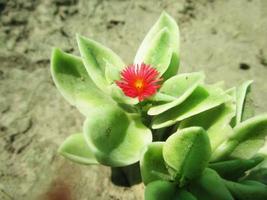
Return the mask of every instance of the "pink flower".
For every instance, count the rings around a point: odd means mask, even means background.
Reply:
[[[138,65],[131,65],[125,68],[121,73],[121,80],[115,82],[121,88],[125,95],[130,97],[135,98],[137,97],[139,101],[142,101],[147,98],[155,94],[160,86],[159,82],[162,80],[159,76],[159,72],[154,68],[142,63],[141,66],[137,64]]]

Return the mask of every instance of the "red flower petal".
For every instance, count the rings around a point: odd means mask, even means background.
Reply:
[[[137,97],[139,101],[143,101],[144,99],[148,98],[156,93],[158,88],[160,87],[159,81],[163,80],[159,78],[159,74],[157,70],[143,63],[140,65],[131,65],[125,68],[121,73],[121,80],[115,82],[121,88],[125,95],[130,97],[135,98]]]

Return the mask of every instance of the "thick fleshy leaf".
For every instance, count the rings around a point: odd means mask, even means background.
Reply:
[[[158,180],[160,181],[156,181],[152,182],[145,187],[145,200],[158,200],[167,199],[171,200],[175,198],[176,194],[177,189],[178,190],[177,186],[173,183],[166,181]]]
[[[160,92],[159,90],[155,95],[148,99],[155,102],[162,102],[162,103],[166,102],[170,102],[176,100],[176,98],[170,95],[165,94]]]
[[[262,155],[267,157],[267,138],[266,138],[263,146],[258,150],[257,155]],[[266,166],[267,168],[267,165]]]
[[[81,59],[75,56],[65,53],[59,49],[54,49],[52,54],[51,65],[51,73],[54,81],[58,89],[65,98],[69,103],[76,106],[83,114],[88,115],[92,110],[101,105],[107,103],[109,104],[110,99],[101,92],[96,86],[89,76],[85,68]]]
[[[267,185],[267,140],[265,137],[265,142],[264,144],[259,150],[256,154],[255,157],[262,157],[264,158],[263,162],[251,171],[248,177],[249,178],[255,178],[255,180],[261,181],[263,183]]]
[[[123,67],[123,65],[122,60],[120,65],[119,67],[106,61],[105,72],[105,77],[108,83],[110,84],[114,83],[114,80],[119,80],[120,78],[120,73]],[[125,65],[124,67],[126,67]]]
[[[163,157],[165,161],[168,166],[168,169],[170,173],[179,184],[181,186],[185,185],[189,181],[199,176],[207,165],[211,154],[211,149],[209,140],[207,135],[205,131],[200,127],[191,127],[178,131],[169,137],[166,141],[163,147]]]
[[[184,189],[178,188],[178,186],[171,182],[164,181],[160,180],[149,183],[145,188],[145,200],[197,200],[192,194]]]
[[[249,173],[245,178],[245,179],[250,180],[254,180],[259,181],[267,185],[267,141],[265,138],[265,143],[259,150],[256,154],[255,157],[263,157],[264,159],[259,165],[252,169]]]
[[[165,162],[162,155],[163,142],[154,142],[150,144],[149,144],[142,154],[140,161],[140,166],[142,179],[145,185],[146,184],[158,180],[169,180],[170,176],[167,169],[165,165]]]
[[[161,200],[166,199],[171,200],[175,200],[179,199],[180,200],[180,198],[178,198],[178,192],[179,188],[173,183],[166,181],[159,180],[149,183],[145,188],[145,200]],[[188,200],[190,200],[189,198]]]
[[[253,82],[254,81],[250,80],[245,82],[238,87],[237,86],[236,93],[236,115],[235,119],[234,124],[235,125],[239,123],[244,120],[242,116],[243,115],[244,105],[246,99],[246,95],[248,91],[250,86]]]
[[[110,166],[116,167],[120,166],[124,166],[132,164],[139,160],[142,149],[147,145],[152,142],[152,135],[150,130],[142,124],[139,116],[135,115],[128,115],[118,107],[110,105],[112,106],[104,106],[101,108],[94,111],[86,120],[84,124],[84,131],[85,137],[89,146],[92,150],[95,156],[99,163]]]
[[[263,161],[249,172],[245,178],[245,179],[250,180],[254,180],[259,181],[267,185],[267,139],[265,136],[265,140],[264,144],[258,151],[254,156],[255,157],[263,157],[264,159]],[[258,148],[255,148],[253,152]]]
[[[255,112],[255,108],[254,103],[252,97],[252,95],[249,89],[246,95],[245,101],[243,107],[242,117],[242,121],[244,121],[250,118],[251,118],[256,115]]]
[[[199,84],[203,82],[205,75],[201,72],[197,72],[199,73],[192,73],[180,74],[173,77],[164,82],[162,86],[159,91],[161,93],[169,96],[174,97],[174,100],[170,102],[157,105],[156,105],[149,109],[148,114],[151,115],[157,115],[162,113],[180,104],[184,101],[185,101],[187,97],[191,95],[194,90],[196,89]]]
[[[180,129],[192,126],[198,126],[202,127],[206,130],[208,130],[213,126],[219,121],[224,121],[224,124],[229,124],[229,123],[231,119],[235,114],[235,110],[236,112],[234,101],[235,103],[235,95],[231,93],[234,92],[235,88],[232,89],[225,92],[230,95],[232,98],[228,99],[230,100],[228,101],[223,104],[219,106],[206,111],[191,117],[187,119],[182,121],[179,126],[179,130]]]
[[[223,181],[218,174],[214,170],[207,168],[206,168],[201,176],[190,184],[188,188],[191,193],[196,196],[197,199],[202,200],[234,200],[234,199],[231,194],[228,190]]]
[[[80,52],[85,66],[89,75],[98,87],[102,90],[106,92],[107,92],[107,87],[115,80],[119,80],[120,78],[120,73],[121,71],[125,66],[123,62],[118,55],[116,55],[113,51],[97,42],[87,38],[77,35],[77,39]]]
[[[135,58],[133,63],[140,63],[144,62],[147,64],[152,64],[152,66],[157,68],[162,75],[165,71],[164,78],[166,79],[176,74],[179,66],[179,29],[174,19],[173,19],[165,12],[163,12],[160,17],[154,25],[147,34],[144,39],[138,50]],[[157,61],[159,58],[160,62]]]
[[[239,200],[266,200],[267,198],[267,186],[258,182],[252,181],[245,183],[238,183],[224,180],[225,184],[235,198]]]
[[[249,119],[239,124],[235,127],[232,136],[228,140],[223,143],[213,152],[212,159],[213,161],[218,160],[222,160],[229,156],[235,158],[241,158],[248,159],[255,155],[258,151],[264,144],[266,139],[267,131],[267,114],[263,114]]]
[[[202,127],[206,130],[210,140],[212,151],[214,150],[224,141],[231,135],[233,131],[229,124],[231,120],[235,115],[235,105],[232,100],[219,106],[199,114],[192,117],[181,122],[179,129],[192,126],[198,126]]]
[[[252,170],[251,170],[249,174],[247,175],[245,179],[250,180],[254,180],[258,181],[267,185],[267,159],[265,158],[264,166],[255,167],[257,168]]]
[[[184,189],[179,189],[177,197],[178,198],[174,200],[197,200],[197,198],[191,193]]]
[[[59,153],[68,159],[78,163],[87,165],[92,164],[98,164],[95,157],[87,144],[83,135],[84,134],[78,133],[80,134],[74,134],[68,137],[63,143],[60,147],[58,151],[59,151]]]
[[[219,88],[212,87],[208,86],[198,86],[190,96],[181,104],[165,112],[154,117],[153,121],[152,122],[152,127],[153,129],[157,129],[170,126],[178,122],[198,114],[218,106],[222,104],[230,99],[229,95],[228,95]]]
[[[171,61],[172,53],[171,42],[171,38],[169,30],[167,28],[163,28],[163,29],[159,31],[151,41],[149,50],[146,53],[143,59],[144,64],[148,64],[157,69],[161,76],[167,69]]]
[[[254,135],[247,139],[242,142],[243,143],[238,144],[231,154],[230,157],[237,158],[242,158],[247,159],[253,157],[261,147],[263,147],[265,142],[267,141],[267,124],[265,130],[259,130],[259,132],[255,132],[255,135]]]
[[[240,178],[245,175],[245,172],[252,168],[253,168],[263,161],[265,159],[261,156],[250,159],[239,159],[229,160],[213,163],[209,164],[209,167],[217,171],[217,172],[221,177],[226,178],[232,180],[236,180],[239,178]]]
[[[184,95],[187,91],[188,90],[194,90],[198,84],[203,83],[205,76],[203,72],[194,72],[192,73],[186,73],[177,75],[171,78],[164,82],[164,83],[160,89],[160,92],[170,95],[174,97],[179,98]]]

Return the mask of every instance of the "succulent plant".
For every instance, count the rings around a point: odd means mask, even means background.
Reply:
[[[101,164],[113,167],[129,166],[140,161],[141,176],[145,186],[145,200],[177,199],[226,200],[236,199],[240,200],[251,199],[263,200],[267,199],[267,165],[266,157],[267,153],[267,114],[256,116],[251,115],[246,104],[246,95],[249,90],[252,81],[248,81],[237,87],[225,89],[222,83],[205,84],[205,76],[203,72],[197,72],[177,74],[179,67],[179,29],[175,21],[164,11],[148,33],[139,48],[132,64],[127,66],[112,50],[88,38],[77,35],[77,39],[81,57],[74,56],[64,52],[57,48],[53,50],[51,61],[51,73],[56,86],[65,99],[85,116],[85,121],[82,129],[68,137],[59,148],[59,153],[68,159],[81,164]]]

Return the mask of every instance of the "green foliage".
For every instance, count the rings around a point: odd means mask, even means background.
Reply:
[[[189,187],[189,191],[199,199],[204,200],[234,200],[234,199],[231,194],[226,187],[223,181],[220,177],[214,170],[207,168],[206,168],[204,172],[201,176],[201,177],[192,182]]]
[[[244,158],[248,158],[251,157],[264,145],[267,132],[267,115],[263,114],[249,119],[243,122],[238,124],[233,130],[233,134],[214,151],[212,156],[212,160],[221,160],[227,158],[227,156]]]
[[[192,73],[190,74],[183,74],[177,75],[165,81],[159,91],[160,95],[161,94],[167,95],[173,98],[172,100],[166,103],[167,102],[160,103],[153,106],[148,110],[148,114],[151,115],[157,115],[162,113],[182,103],[186,99],[190,96],[200,83],[202,83],[204,79],[204,74],[202,73]]]
[[[145,37],[138,50],[134,59],[134,63],[143,63],[150,64],[156,67],[159,71],[162,76],[166,79],[170,78],[172,76],[176,75],[179,67],[179,29],[174,19],[173,19],[165,12],[163,12],[157,21],[154,25],[149,31]]]
[[[179,29],[175,21],[164,11],[149,31],[138,50],[133,63],[138,64],[144,63],[156,68],[163,80],[160,88],[157,93],[144,101],[139,102],[137,98],[131,98],[125,95],[115,82],[120,79],[121,71],[126,67],[121,58],[108,48],[93,40],[79,35],[77,37],[81,58],[64,52],[57,48],[53,50],[51,61],[51,74],[56,86],[63,97],[86,117],[82,133],[70,135],[59,148],[59,153],[67,159],[82,164],[101,164],[113,167],[128,166],[139,161],[143,181],[145,185],[145,200],[177,199],[194,200],[234,200],[267,199],[267,186],[261,183],[267,183],[267,114],[252,116],[253,110],[247,102],[247,97],[252,81],[246,81],[239,86],[226,90],[221,82],[211,85],[204,83],[205,76],[203,72],[186,73],[177,75],[180,60],[179,49]],[[152,143],[152,138],[158,141]]]
[[[152,127],[153,129],[157,129],[170,126],[176,123],[191,117],[195,115],[211,109],[220,105],[224,103],[229,100],[230,97],[226,94],[219,88],[217,88],[209,86],[198,86],[189,97],[185,99],[182,103],[170,109],[165,112],[158,115],[153,118]]]
[[[250,85],[254,82],[250,80],[245,82],[238,87],[237,86],[236,95],[236,115],[234,119],[234,125],[238,124],[239,123],[244,120],[244,118],[243,114],[245,101],[248,90],[249,92]]]
[[[235,109],[232,100],[230,100],[230,101],[209,110],[193,116],[185,120],[180,123],[179,128],[180,129],[193,126],[198,126],[202,127],[206,130],[210,140],[212,151],[214,151],[218,146],[219,145],[233,133],[231,126],[229,124],[235,113]]]
[[[145,189],[145,200],[161,200],[165,199],[172,200],[197,200],[192,194],[184,189],[178,189],[177,185],[174,183],[158,180],[160,181],[155,181],[148,184]]]
[[[144,184],[147,184],[153,181],[160,180],[170,180],[171,178],[165,165],[165,162],[163,158],[162,151],[164,143],[165,142],[154,142],[150,144],[149,144],[141,156],[140,163],[141,174]]]
[[[98,163],[92,151],[87,144],[83,135],[84,134],[79,133],[78,134],[74,134],[68,137],[59,148],[58,152],[65,157],[73,161],[78,163],[87,165],[92,164],[98,164]]]
[[[116,55],[113,51],[98,43],[90,39],[77,35],[77,39],[79,48],[82,58],[84,64],[90,77],[101,90],[106,91],[110,83],[111,82],[120,78],[120,72],[125,66],[125,65],[118,55]],[[106,68],[110,68],[111,69],[106,69]],[[108,80],[106,78],[107,76]]]
[[[178,182],[179,186],[183,186],[191,180],[201,175],[202,172],[207,165],[211,154],[210,142],[206,133],[203,128],[197,127],[191,127],[177,132],[169,137],[163,147],[163,157],[168,167],[169,172],[174,178],[176,182]]]
[[[221,177],[226,178],[230,180],[235,180],[245,175],[245,172],[256,166],[264,160],[264,157],[260,156],[258,157],[257,157],[249,159],[237,159],[224,161],[213,163],[210,164],[209,167],[217,171],[217,172]]]
[[[97,160],[102,164],[115,167],[120,166],[124,166],[132,164],[138,161],[140,157],[140,153],[144,147],[148,144],[152,142],[152,137],[151,132],[148,128],[143,125],[139,116],[135,115],[134,116],[127,114],[117,107],[111,106],[104,109],[100,108],[95,112],[85,121],[84,126],[84,131],[85,137]]]
[[[77,107],[83,114],[88,115],[95,107],[100,106],[104,104],[110,104],[109,100],[110,98],[101,92],[96,86],[92,80],[88,75],[80,58],[66,53],[58,49],[54,49],[52,54],[51,63],[51,73],[54,81],[58,89],[68,102],[73,105]]]
[[[267,186],[258,182],[254,181],[252,181],[240,183],[229,181],[225,181],[225,184],[235,198],[241,200],[266,200],[267,198]]]
[[[178,199],[176,187],[177,186],[173,183],[166,181],[158,180],[160,181],[156,181],[152,182],[146,186],[145,191],[145,200],[161,200],[165,199],[172,200]]]
[[[151,41],[149,49],[146,53],[144,59],[143,57],[143,62],[147,64],[149,64],[155,67],[160,74],[162,74],[167,70],[168,66],[170,63],[172,54],[172,50],[170,47],[172,42],[170,37],[170,33],[167,28],[163,28],[163,29],[159,31]]]

